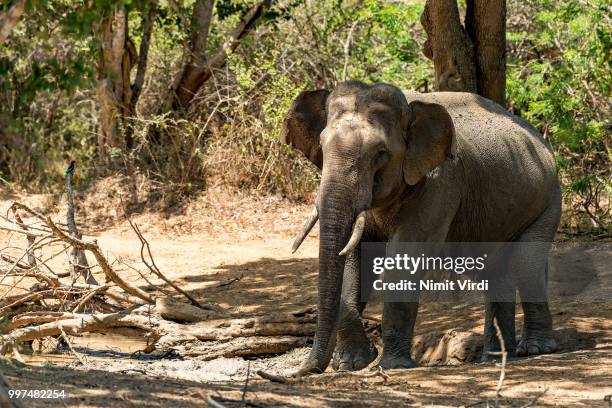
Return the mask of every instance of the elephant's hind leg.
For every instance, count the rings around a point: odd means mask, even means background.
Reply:
[[[522,306],[523,308],[525,319],[522,337],[517,347],[517,356],[523,356],[552,353],[557,350],[557,343],[553,335],[552,326],[552,322],[547,302],[523,302]]]
[[[347,256],[343,279],[342,295],[340,305],[337,340],[333,356],[332,366],[335,370],[346,371],[360,370],[368,366],[377,356],[378,352],[366,335],[361,318],[361,313],[367,304],[360,301],[361,290],[360,273],[360,249],[359,247]]]
[[[534,252],[533,256],[518,257],[520,265],[518,269],[517,282],[524,315],[524,323],[522,337],[517,347],[517,355],[522,356],[551,353],[557,350],[557,344],[553,336],[552,320],[548,304],[547,292],[548,258],[551,243],[554,239],[554,235],[558,225],[560,213],[560,196],[554,202],[520,237],[518,241],[530,247],[529,251]]]

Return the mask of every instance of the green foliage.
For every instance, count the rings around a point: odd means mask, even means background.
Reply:
[[[257,34],[247,37],[229,60],[230,77],[224,85],[232,89],[230,100],[222,100],[218,110],[223,118],[223,125],[210,135],[206,158],[208,174],[243,188],[271,191],[297,199],[306,199],[316,186],[317,172],[300,154],[281,144],[278,138],[285,113],[297,94],[304,89],[331,88],[345,76],[344,67],[346,62],[346,78],[373,82],[389,82],[405,88],[415,88],[423,85],[424,79],[432,76],[432,65],[421,53],[417,41],[422,41],[423,33],[418,21],[423,5],[402,5],[380,0],[342,1],[328,0],[314,3],[307,2],[291,7],[289,2],[279,4],[277,14],[287,17],[271,20],[257,30]],[[233,152],[234,159],[230,162],[215,152]],[[200,111],[209,112],[210,108],[201,107]],[[345,45],[349,40],[348,55]]]
[[[67,17],[73,12],[74,2],[64,1],[51,2],[43,1],[29,1],[26,8],[26,14],[12,32],[8,42],[0,46],[0,145],[0,177],[39,189],[60,186],[62,170],[68,160],[78,159],[82,177],[88,177],[89,169],[93,169],[93,155],[95,147],[95,123],[91,121],[93,109],[97,109],[92,90],[95,85],[95,61],[91,54],[91,43],[89,37],[68,35]]]
[[[356,77],[371,82],[383,82],[392,83],[402,88],[416,88],[422,86],[426,80],[431,81],[432,69],[430,62],[423,57],[418,41],[423,39],[423,34],[418,22],[423,10],[423,3],[404,4],[374,0],[367,0],[357,14],[357,24],[365,25],[362,35],[357,38],[353,58],[355,62],[349,71],[350,77]]]
[[[184,193],[204,187],[205,180],[228,183],[249,190],[278,193],[298,200],[308,199],[316,188],[317,172],[298,154],[280,142],[278,136],[286,110],[301,89],[332,88],[343,78],[392,83],[404,89],[433,90],[433,64],[422,55],[421,47],[426,38],[419,20],[425,1],[357,0],[331,0],[309,1],[279,0],[229,57],[227,66],[217,71],[195,98],[195,103],[181,116],[159,114],[158,106],[180,64],[183,47],[189,42],[188,23],[166,2],[159,2],[149,56],[149,66],[136,117],[126,122],[137,143],[132,151],[111,151],[113,157],[155,179],[173,191]],[[566,227],[575,229],[589,224],[601,228],[609,225],[612,187],[610,180],[610,102],[612,38],[609,7],[605,0],[571,0],[564,2],[549,0],[508,0],[508,45],[507,96],[509,109],[527,119],[548,138],[554,148],[565,194]],[[29,0],[24,17],[0,51],[0,177],[39,189],[60,187],[62,170],[69,159],[78,159],[80,176],[88,179],[100,175],[105,169],[95,168],[98,125],[96,87],[100,42],[96,27],[116,5],[128,9],[130,38],[138,50],[143,21],[149,3],[145,0]],[[216,0],[209,38],[209,52],[215,52],[254,0]],[[180,15],[190,16],[194,1],[180,2]],[[0,1],[0,10],[6,10],[12,1]],[[165,144],[159,146],[153,139],[164,136]]]
[[[507,97],[511,110],[527,119],[549,138],[556,152],[557,160],[565,191],[566,203],[569,207],[590,206],[586,210],[593,223],[605,224],[602,220],[609,216],[609,206],[611,183],[611,171],[610,130],[606,128],[610,119],[610,89],[612,82],[611,36],[609,4],[606,0],[583,1],[575,0],[564,2],[546,0],[511,3],[511,12],[518,16],[524,15],[530,18],[510,25],[508,32],[508,43],[513,52],[509,54],[507,76]]]

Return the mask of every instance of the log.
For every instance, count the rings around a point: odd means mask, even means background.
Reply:
[[[150,332],[149,337],[152,341],[146,351],[150,352],[154,350],[167,351],[173,350],[182,355],[200,358],[206,360],[224,356],[249,356],[281,353],[297,347],[302,347],[310,342],[316,327],[316,318],[312,315],[279,314],[266,317],[225,320],[220,319],[190,324],[181,324],[163,319],[157,309],[147,305],[130,310],[107,314],[51,313],[27,313],[13,318],[13,323],[17,326],[26,321],[42,323],[36,326],[17,327],[8,334],[0,337],[0,344],[8,342],[21,342],[46,337],[60,335],[64,332],[69,335],[76,335],[88,332],[108,332],[121,328],[133,328]]]
[[[205,342],[187,343],[183,345],[175,345],[171,348],[179,355],[205,361],[223,357],[227,358],[238,357],[251,357],[270,354],[279,354],[284,353],[293,349],[306,346],[311,343],[311,339],[307,337],[293,336],[257,336],[259,337],[241,338],[235,338],[225,342]]]
[[[32,324],[36,324],[47,323],[56,321],[60,320],[71,319],[75,316],[71,313],[61,312],[37,311],[35,312],[27,312],[13,317],[11,324],[11,330],[14,330],[18,328],[28,326]]]
[[[8,334],[0,337],[0,342],[20,342],[32,340],[40,338],[60,335],[63,331],[69,334],[75,335],[87,332],[107,332],[116,327],[133,327],[150,331],[156,329],[157,320],[151,320],[143,315],[134,315],[129,312],[124,311],[120,312],[107,314],[78,314],[72,313],[69,318],[65,315],[58,317],[53,321],[36,326],[25,327],[14,330]]]

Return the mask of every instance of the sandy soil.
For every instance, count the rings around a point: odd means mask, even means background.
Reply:
[[[258,368],[281,373],[296,367],[309,350],[297,349],[283,355],[248,361],[241,359],[219,359],[211,361],[182,360],[167,356],[137,356],[130,354],[139,348],[138,340],[108,337],[74,339],[78,350],[87,362],[86,366],[77,363],[71,355],[30,357],[26,366],[10,360],[0,360],[0,369],[16,389],[65,389],[67,398],[60,400],[28,400],[26,406],[133,407],[139,406],[182,407],[206,406],[205,400],[210,394],[241,400],[248,370],[251,374],[245,399],[261,406],[461,406],[494,399],[500,367],[494,364],[478,364],[471,362],[479,355],[483,308],[477,305],[426,304],[421,308],[414,349],[423,366],[412,370],[390,370],[387,379],[367,371],[352,373],[336,373],[329,369],[325,374],[289,384],[275,384],[252,376]],[[316,229],[295,256],[290,254],[291,240],[310,210],[309,205],[291,205],[279,198],[254,198],[219,189],[212,189],[175,212],[147,212],[136,194],[133,217],[150,241],[157,263],[161,270],[199,299],[214,301],[240,315],[249,316],[266,314],[271,311],[291,311],[314,305],[316,301],[317,235]],[[560,244],[552,256],[551,285],[557,292],[572,296],[572,300],[552,304],[555,334],[562,348],[556,354],[508,361],[501,399],[504,406],[524,406],[543,393],[534,406],[611,406],[603,397],[612,394],[612,309],[609,294],[612,284],[612,246],[610,242]],[[139,242],[125,221],[119,219],[123,211],[114,197],[85,198],[78,216],[85,221],[87,237],[95,238],[109,255],[138,266]],[[23,199],[42,210],[53,211],[63,206],[44,196],[21,196],[0,192],[0,212],[4,212],[12,199]],[[117,263],[122,275],[146,288],[146,284],[136,273]],[[365,313],[374,320],[380,317],[380,305],[372,305]],[[229,285],[218,285],[239,278]],[[102,217],[99,208],[107,209]]]

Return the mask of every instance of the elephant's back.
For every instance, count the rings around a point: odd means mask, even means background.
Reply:
[[[413,91],[404,91],[408,102],[416,100],[429,103],[436,103],[445,107],[451,116],[459,137],[485,144],[489,143],[496,144],[499,138],[506,139],[524,139],[524,141],[538,142],[538,149],[551,154],[551,149],[548,143],[536,129],[526,120],[511,113],[498,104],[477,94],[462,92],[444,92],[420,93]]]
[[[489,166],[498,166],[503,169],[514,169],[518,163],[524,168],[529,169],[536,166],[533,170],[548,175],[552,175],[556,178],[555,160],[550,145],[536,129],[527,121],[509,112],[495,102],[475,94],[459,92],[436,92],[424,94],[408,91],[404,93],[408,101],[417,100],[424,102],[440,104],[446,108],[453,120],[457,136],[458,146],[466,150],[464,156],[470,156],[475,155],[475,157],[465,157],[465,160],[476,159]]]
[[[554,157],[549,144],[527,121],[507,111],[499,105],[481,96],[469,93],[449,92],[438,92],[426,94],[406,92],[407,99],[440,104],[446,108],[453,120],[457,138],[457,155],[465,182],[465,189],[462,200],[462,218],[478,223],[484,222],[491,226],[490,232],[505,231],[512,236],[531,223],[549,205],[558,188],[558,182]],[[507,239],[510,237],[484,236],[470,238],[479,240],[500,239]]]

